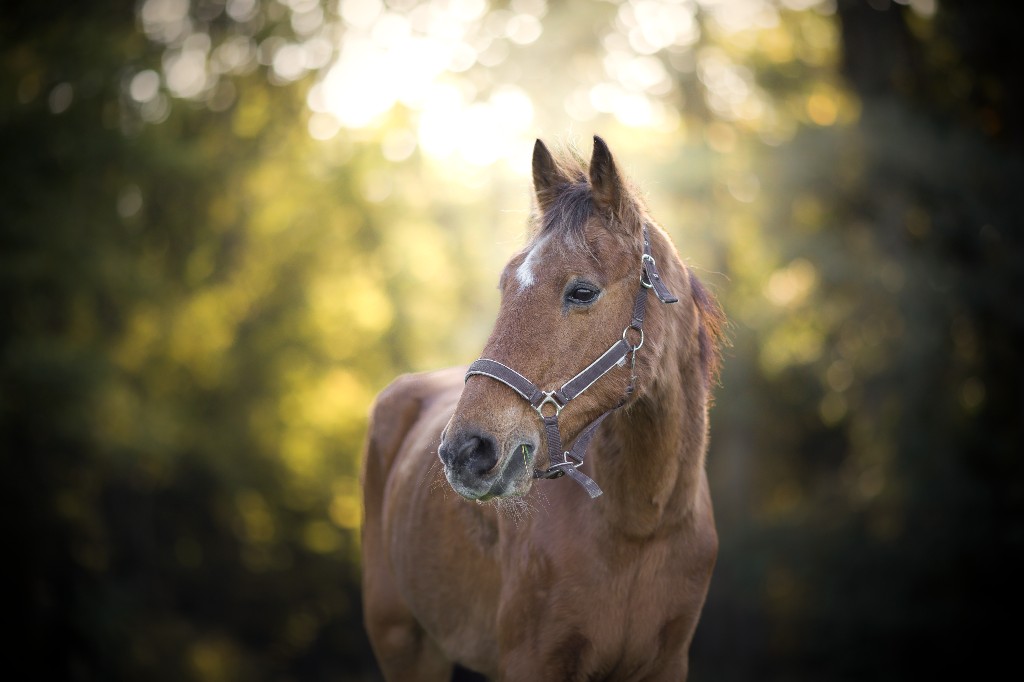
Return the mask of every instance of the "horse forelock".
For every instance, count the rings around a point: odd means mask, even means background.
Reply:
[[[586,246],[585,228],[589,219],[596,211],[590,186],[584,181],[564,185],[550,203],[542,217],[539,231],[540,235],[559,234],[563,236],[567,243],[573,246]]]

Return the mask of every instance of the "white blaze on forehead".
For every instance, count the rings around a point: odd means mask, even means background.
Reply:
[[[522,288],[525,289],[533,285],[535,281],[533,269],[539,258],[540,253],[550,236],[550,234],[537,240],[521,264],[516,270],[516,278]]]

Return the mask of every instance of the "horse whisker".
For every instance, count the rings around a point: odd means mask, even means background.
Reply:
[[[434,494],[439,488],[442,492],[443,496],[447,499],[447,494],[448,486],[446,485],[447,481],[443,473],[443,468],[435,450],[431,453],[434,457],[429,465],[426,469],[420,481],[420,485],[428,485],[430,494]]]

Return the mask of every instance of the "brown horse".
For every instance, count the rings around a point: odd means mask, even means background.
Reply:
[[[373,409],[364,462],[363,588],[366,626],[377,658],[388,680],[449,680],[457,667],[499,680],[681,680],[687,677],[688,653],[718,551],[705,465],[710,389],[716,378],[722,314],[714,299],[680,261],[671,242],[621,176],[605,143],[596,136],[589,170],[575,158],[555,159],[539,139],[534,149],[533,174],[536,199],[530,244],[509,261],[499,280],[503,303],[481,359],[469,367],[400,377],[380,394]],[[438,458],[455,496],[437,479]],[[555,480],[566,473],[581,485]]]

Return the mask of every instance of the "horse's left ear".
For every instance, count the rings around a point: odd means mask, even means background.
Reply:
[[[628,203],[629,193],[618,172],[611,153],[606,143],[600,137],[595,135],[593,152],[590,164],[590,180],[594,202],[599,211],[611,217],[617,222],[629,221],[626,210]]]

